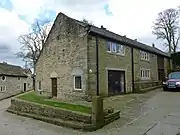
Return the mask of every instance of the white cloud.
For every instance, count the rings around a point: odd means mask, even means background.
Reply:
[[[39,14],[46,10],[52,10],[57,13],[62,12],[69,16],[80,20],[84,17],[89,20],[93,22],[94,24],[98,26],[102,25],[108,29],[117,33],[121,35],[126,35],[131,38],[136,38],[143,42],[150,44],[154,41],[158,47],[163,49],[162,42],[157,42],[156,37],[151,34],[152,28],[151,30],[152,23],[155,19],[158,13],[159,12],[168,8],[175,8],[180,5],[178,0],[153,0],[149,1],[141,0],[128,0],[124,1],[116,0],[11,0],[13,7],[12,12],[4,9],[0,8],[0,18],[4,18],[0,22],[0,41],[9,45],[13,52],[17,52],[20,47],[16,39],[20,35],[28,30],[29,24],[19,18],[18,15],[22,15],[26,17],[26,21],[32,23],[36,17],[37,18]],[[107,4],[109,4],[109,8],[113,15],[114,16],[108,16],[105,14],[104,7]]]
[[[18,38],[18,36],[22,34],[27,32],[28,30],[28,24],[18,18],[18,15],[14,13],[4,9],[0,8],[0,18],[2,18],[4,19],[1,19],[0,26],[0,42],[3,43],[3,42],[7,44],[11,47],[13,51],[15,51],[19,50],[19,46],[20,47],[16,39]]]
[[[109,21],[109,23],[108,27],[119,33],[128,35],[131,37],[143,36],[150,33],[151,31],[152,22],[154,21],[158,13],[163,10],[169,8],[173,7],[175,8],[178,6],[179,2],[179,0],[153,0],[149,1],[141,0],[134,0],[136,1],[129,0],[123,1],[111,0],[109,3],[111,9],[114,15],[112,21]]]

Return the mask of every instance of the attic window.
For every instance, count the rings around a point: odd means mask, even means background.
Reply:
[[[18,80],[20,80],[20,77],[18,77]]]
[[[7,78],[4,76],[2,76],[2,80],[5,80]]]

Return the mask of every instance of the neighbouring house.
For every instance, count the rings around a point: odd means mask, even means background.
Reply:
[[[32,74],[30,69],[24,69],[19,66],[12,65],[8,64],[5,62],[1,63],[0,64],[0,99],[1,99],[15,95],[25,91],[32,90]]]
[[[130,39],[125,36],[121,36],[108,30],[102,26],[99,28],[95,26],[87,24],[69,17],[62,13],[59,13],[50,31],[36,64],[36,89],[41,90],[43,94],[63,99],[82,99],[89,100],[94,95],[98,94],[105,96],[132,92],[138,89],[144,89],[148,87],[152,87],[159,84],[163,78],[167,75],[167,66],[171,67],[171,60],[169,55],[153,46],[148,46],[135,40]]]

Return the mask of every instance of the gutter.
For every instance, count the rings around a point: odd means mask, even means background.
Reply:
[[[97,96],[99,96],[99,51],[98,38],[96,34],[96,74],[97,88]]]
[[[134,56],[133,58],[134,50],[132,46],[131,49],[131,57],[132,71],[132,92],[133,92],[135,88],[134,83]]]
[[[95,35],[96,43],[96,85],[97,83],[96,88],[97,90],[96,93],[97,91],[96,95],[99,96],[99,51],[98,38],[98,34]],[[87,34],[90,34],[92,25],[89,25],[89,24],[84,27],[87,28]]]

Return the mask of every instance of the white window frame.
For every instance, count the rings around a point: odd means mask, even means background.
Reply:
[[[5,85],[1,85],[0,88],[0,92],[5,92],[6,90],[6,86]],[[1,91],[1,88],[4,87],[4,90]]]
[[[149,80],[151,77],[151,70],[149,69],[141,68],[140,71],[140,76],[142,80]]]
[[[74,75],[73,79],[74,81],[74,85],[73,83],[74,87],[74,90],[82,90],[82,76],[80,75]],[[81,89],[75,88],[76,87],[75,82],[75,78],[77,77],[81,77]]]
[[[117,45],[116,47],[117,44],[113,42],[111,42],[111,49],[112,47],[111,51],[114,53],[118,52],[117,51]]]
[[[18,89],[16,90],[21,90],[21,84],[18,84],[16,88]],[[19,89],[18,87],[19,85]]]
[[[142,60],[149,61],[150,59],[150,54],[147,52],[140,50],[140,59]]]
[[[125,46],[117,43],[108,41],[107,43],[107,52],[110,53],[111,53],[124,56],[125,54]],[[109,47],[110,49],[109,51],[108,49]],[[119,46],[119,50],[118,47],[117,46]]]
[[[6,81],[6,76],[3,75],[3,76],[1,76],[1,79],[2,81]],[[5,79],[3,80],[3,76],[5,77]]]
[[[125,47],[124,46],[120,44],[116,44],[118,47],[119,45],[119,50],[118,51],[120,52],[115,52],[120,55],[125,55]]]

